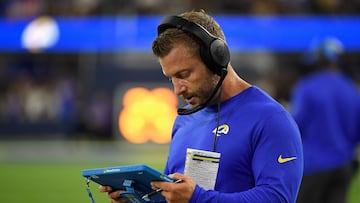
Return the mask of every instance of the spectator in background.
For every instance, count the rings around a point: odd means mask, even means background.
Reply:
[[[313,70],[306,76],[300,79],[295,86],[291,100],[291,106],[293,115],[299,126],[302,136],[304,156],[304,176],[298,198],[298,203],[345,203],[348,189],[355,171],[353,163],[355,156],[356,148],[360,138],[360,98],[359,91],[353,82],[342,73],[339,64],[339,58],[344,49],[341,42],[334,38],[327,38],[317,46],[308,59],[310,63],[313,62]]]

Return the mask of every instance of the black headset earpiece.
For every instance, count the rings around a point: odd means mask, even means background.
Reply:
[[[182,30],[187,33],[191,34],[201,41],[200,51],[200,55],[203,61],[208,68],[213,72],[219,75],[223,75],[222,74],[223,69],[226,69],[228,64],[230,60],[230,54],[229,49],[225,41],[215,36],[209,32],[202,26],[198,24],[183,18],[179,16],[168,16],[162,21],[158,27],[158,35],[165,31],[167,29],[172,28],[176,28]]]

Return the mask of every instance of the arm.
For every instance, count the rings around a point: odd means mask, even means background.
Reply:
[[[279,113],[265,120],[261,127],[253,138],[252,143],[254,148],[251,165],[255,183],[254,187],[248,190],[234,193],[227,193],[211,190],[205,190],[197,185],[192,189],[194,185],[185,183],[189,182],[185,179],[184,183],[173,186],[166,183],[166,185],[157,184],[153,185],[165,190],[163,194],[170,203],[177,195],[181,191],[183,202],[206,202],[223,202],[234,203],[249,202],[254,203],[259,202],[295,202],[296,197],[299,187],[303,168],[302,151],[300,137],[298,130],[294,121],[286,113]],[[296,159],[282,163],[277,162],[279,155],[286,157],[296,157]],[[227,174],[228,178],[233,177]],[[177,178],[184,178],[183,175]]]
[[[275,115],[264,121],[263,128],[259,129],[257,134],[253,139],[254,152],[252,159],[252,169],[254,176],[255,183],[254,187],[248,190],[236,193],[223,193],[215,191],[206,191],[199,187],[196,187],[190,202],[219,202],[238,203],[247,202],[251,203],[272,202],[295,202],[303,172],[303,162],[301,142],[299,133],[295,123],[288,115],[281,113]],[[285,157],[295,157],[297,158],[289,161],[283,162]],[[282,159],[278,160],[280,155],[282,155]]]

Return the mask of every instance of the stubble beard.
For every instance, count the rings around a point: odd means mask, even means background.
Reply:
[[[209,98],[216,86],[220,78],[219,76],[214,74],[206,80],[203,81],[205,82],[201,85],[197,94],[200,99],[199,105],[204,103]],[[218,98],[219,90],[218,91],[211,100],[208,104],[208,105],[212,105],[216,103]]]

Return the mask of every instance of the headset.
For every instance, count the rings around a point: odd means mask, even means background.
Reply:
[[[169,28],[175,28],[179,29],[196,37],[201,42],[200,47],[200,55],[202,60],[209,69],[216,74],[220,75],[224,68],[226,70],[228,64],[230,60],[230,54],[229,49],[225,41],[215,36],[209,32],[202,26],[179,16],[168,16],[162,21],[158,27],[158,35],[159,35]]]
[[[166,30],[170,28],[176,28],[181,30],[197,38],[200,42],[200,56],[205,65],[209,69],[214,73],[220,76],[219,82],[218,83],[209,97],[204,103],[196,107],[189,109],[184,109],[182,108],[178,109],[178,114],[182,115],[186,115],[194,113],[200,110],[205,107],[209,103],[221,86],[224,79],[227,73],[227,67],[230,60],[230,52],[228,47],[225,41],[220,38],[215,36],[208,31],[202,26],[196,23],[179,16],[168,16],[161,22],[157,29],[158,33],[158,36]]]

